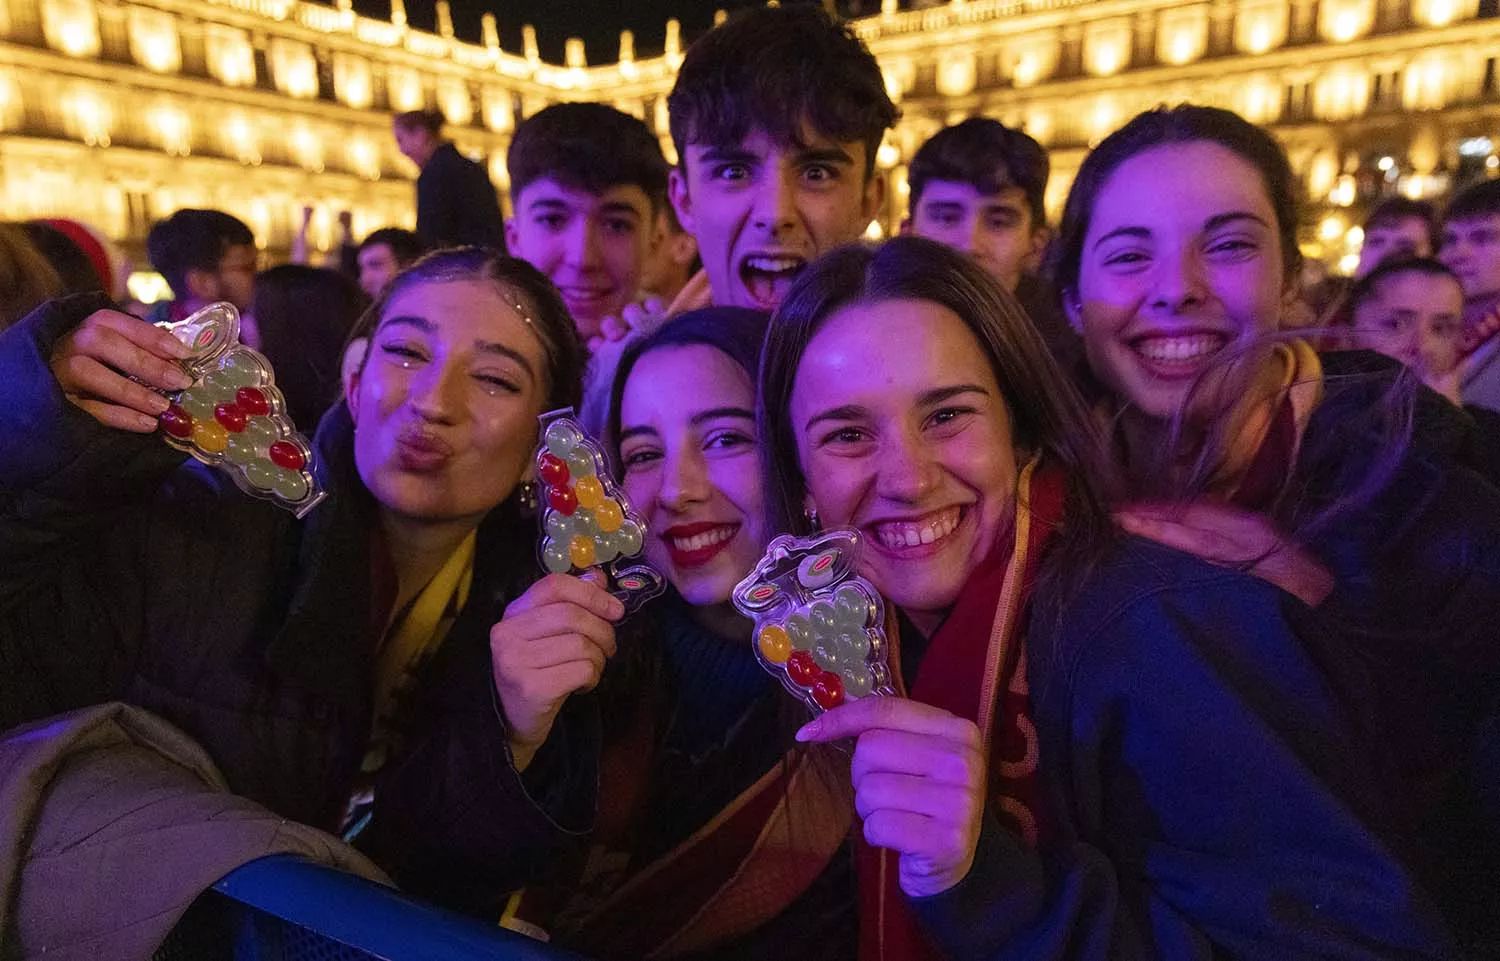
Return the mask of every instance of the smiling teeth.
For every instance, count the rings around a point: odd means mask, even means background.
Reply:
[[[733,537],[738,528],[732,524],[686,538],[671,538],[674,549],[680,552],[694,552],[721,543]]]
[[[944,512],[923,523],[893,522],[876,525],[874,532],[881,544],[888,548],[899,549],[931,544],[948,536],[957,528],[961,511],[955,508]]]
[[[1179,363],[1197,360],[1217,352],[1222,347],[1223,339],[1220,335],[1207,334],[1175,337],[1154,337],[1137,342],[1136,350],[1151,361],[1166,363]]]
[[[752,256],[746,258],[745,264],[747,268],[766,273],[780,273],[794,271],[799,269],[806,264],[803,259],[795,257],[773,256]]]

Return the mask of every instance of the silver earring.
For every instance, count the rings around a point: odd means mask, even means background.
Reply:
[[[819,515],[815,507],[809,507],[804,510],[804,517],[811,530],[815,532],[821,530]]]
[[[534,481],[528,480],[521,482],[519,489],[519,499],[523,512],[528,514],[535,513],[540,505],[538,484]]]

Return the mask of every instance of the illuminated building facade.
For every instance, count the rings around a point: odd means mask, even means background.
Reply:
[[[95,224],[139,254],[149,223],[180,206],[216,206],[241,216],[272,251],[288,247],[306,203],[316,207],[310,239],[321,250],[334,243],[337,212],[351,210],[356,236],[381,225],[413,223],[412,166],[398,154],[388,128],[391,112],[430,106],[442,110],[461,151],[487,159],[496,186],[505,187],[504,150],[517,120],[558,99],[600,99],[643,118],[661,137],[670,159],[665,100],[684,45],[677,22],[668,22],[662,53],[637,59],[633,35],[623,33],[616,63],[588,66],[581,41],[569,41],[564,65],[544,63],[528,27],[522,53],[501,50],[494,18],[486,15],[479,44],[455,38],[446,0],[436,0],[437,32],[410,29],[401,0],[395,0],[391,22],[356,15],[345,0],[331,6],[293,0],[0,0],[0,191],[6,219],[69,215]],[[964,0],[906,9],[886,0],[879,11],[852,21],[877,56],[905,116],[877,158],[894,186],[880,225],[887,230],[905,211],[905,162],[925,138],[945,123],[979,112],[1024,127],[1052,150],[1055,171],[1048,204],[1055,213],[1087,148],[1142,107],[1184,100],[1221,104],[1274,128],[1285,144],[1318,220],[1308,236],[1308,251],[1332,260],[1344,257],[1359,206],[1384,189],[1420,196],[1442,192],[1451,180],[1500,166],[1496,62],[1500,55],[1500,21],[1488,0]]]

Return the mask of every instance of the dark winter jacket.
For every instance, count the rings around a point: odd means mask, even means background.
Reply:
[[[505,247],[503,221],[495,189],[483,167],[461,155],[452,143],[443,143],[423,167],[417,181],[417,233],[429,249],[467,245],[485,246],[503,251]]]

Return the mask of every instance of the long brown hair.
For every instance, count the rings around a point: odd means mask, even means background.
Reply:
[[[802,511],[808,487],[798,459],[795,432],[789,416],[790,398],[806,347],[828,318],[849,305],[899,299],[925,300],[945,307],[957,315],[976,338],[992,368],[1010,416],[1016,444],[1064,471],[1065,477],[1065,553],[1087,564],[1114,535],[1106,507],[1114,488],[1113,473],[1085,405],[1047,349],[1042,338],[1013,297],[971,259],[940,244],[919,238],[898,237],[875,249],[859,245],[839,248],[819,260],[800,276],[772,320],[762,358],[758,404],[762,462],[771,530],[807,534],[811,528]]]

